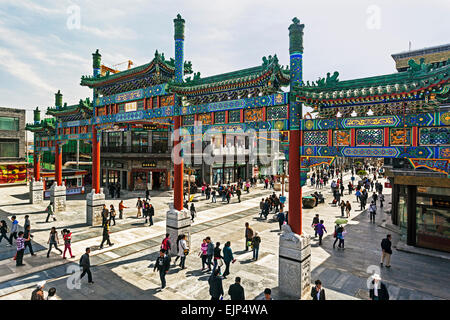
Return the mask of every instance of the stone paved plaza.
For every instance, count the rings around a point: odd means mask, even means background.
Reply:
[[[111,227],[111,240],[115,246],[99,249],[102,228],[86,226],[84,195],[68,199],[66,212],[57,214],[57,221],[45,223],[47,200],[41,205],[28,205],[27,186],[3,188],[0,203],[0,218],[5,220],[16,214],[22,227],[25,214],[29,214],[34,236],[33,247],[38,255],[32,258],[27,250],[24,259],[25,267],[17,268],[13,259],[15,247],[7,247],[5,241],[0,242],[0,299],[29,299],[37,282],[47,280],[46,290],[55,286],[59,299],[198,299],[209,300],[208,273],[201,271],[200,246],[203,238],[209,235],[214,243],[230,241],[237,262],[231,265],[231,273],[224,281],[225,299],[229,299],[227,291],[236,276],[241,276],[247,299],[259,299],[266,287],[272,288],[274,299],[287,299],[278,290],[278,261],[279,227],[276,221],[259,219],[259,201],[274,191],[264,189],[260,186],[243,195],[241,204],[233,197],[230,204],[222,204],[219,198],[215,204],[202,200],[196,203],[198,215],[191,228],[191,252],[187,258],[185,271],[173,265],[167,277],[167,287],[161,291],[159,275],[153,268],[165,230],[165,217],[168,205],[172,200],[170,192],[152,194],[152,202],[155,208],[155,224],[149,228],[142,218],[136,218],[136,197],[143,195],[132,192],[123,194],[124,204],[130,208],[125,210],[125,219],[117,221],[117,225]],[[313,216],[318,212],[328,231],[324,238],[322,246],[318,246],[318,238],[312,238],[312,281],[320,278],[327,293],[327,299],[368,299],[367,280],[371,273],[368,268],[379,268],[381,239],[388,233],[392,233],[394,248],[399,242],[400,236],[384,227],[384,220],[389,221],[390,216],[379,208],[376,224],[370,224],[367,211],[360,211],[355,196],[344,192],[344,200],[350,200],[353,210],[346,229],[345,250],[332,249],[334,221],[340,216],[340,209],[329,204],[332,198],[329,185],[321,190],[327,202],[312,209],[303,209],[303,232],[314,237],[311,225]],[[447,255],[441,254],[442,258],[394,250],[390,269],[381,268],[381,277],[388,287],[391,299],[450,299],[450,261]],[[59,231],[65,227],[73,232],[72,248],[76,258],[63,260],[59,254],[52,252],[50,258],[46,258],[47,242],[49,231],[54,225]],[[80,289],[68,289],[67,267],[78,263],[80,256],[88,246],[92,248],[91,261],[94,284],[89,286],[85,277]],[[252,251],[245,252],[244,235],[244,223],[248,221],[262,239],[258,262],[251,261]],[[383,189],[386,196],[385,211],[390,209],[390,189]],[[106,205],[113,204],[117,208],[119,200],[107,198]],[[304,186],[303,193],[308,194],[315,190],[309,186]],[[345,175],[343,183],[348,183],[349,176]]]

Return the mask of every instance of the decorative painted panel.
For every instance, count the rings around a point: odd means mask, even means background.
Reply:
[[[144,93],[142,89],[138,89],[140,90],[137,90],[126,92],[121,93],[116,95],[115,98],[115,102],[118,103],[132,100],[141,99],[144,97]]]
[[[320,129],[324,130],[325,129],[336,129],[337,127],[337,123],[336,119],[320,119],[317,124],[317,128]]]
[[[381,129],[360,129],[356,131],[356,144],[359,146],[382,146],[383,144],[383,130]]]
[[[406,147],[406,151],[404,147],[398,147],[399,155],[396,157],[401,158],[432,158],[434,153],[432,149],[433,148],[423,146],[419,147]]]
[[[267,108],[267,120],[274,120],[283,119],[287,119],[288,113],[288,107],[286,106],[281,106],[277,107],[271,107]]]
[[[407,126],[428,126],[433,125],[434,119],[434,115],[430,113],[425,113],[427,114],[417,114],[407,115],[405,118],[405,122]]]
[[[449,145],[450,143],[450,127],[432,127],[428,128],[420,128],[419,135],[419,144],[422,145]]]
[[[167,84],[162,84],[150,87],[142,89],[134,90],[121,93],[114,95],[107,96],[103,97],[99,97],[94,100],[94,106],[100,106],[117,103],[130,101],[145,98],[149,98],[155,96],[167,95],[166,90]]]
[[[351,134],[349,130],[335,130],[333,133],[333,145],[338,146],[350,146],[351,142]]]
[[[262,96],[240,99],[216,102],[192,106],[185,106],[181,107],[181,115],[200,113],[212,112],[230,110],[243,109],[247,109],[259,107],[268,106],[284,105],[288,103],[288,94],[286,93],[273,94],[275,95]]]
[[[365,157],[386,158],[384,157],[391,158],[395,158],[398,154],[398,150],[394,147],[345,147],[342,153],[345,157]]]
[[[450,112],[444,112],[440,114],[440,121],[441,125],[450,125]]]
[[[373,128],[395,126],[399,123],[399,118],[396,116],[385,116],[381,117],[375,117],[353,118],[346,118],[342,119],[342,128]]]
[[[402,128],[404,129],[397,128],[393,128],[391,129],[390,130],[390,145],[393,146],[407,146],[411,145],[411,129],[409,128]]]
[[[328,132],[326,131],[304,131],[303,134],[303,145],[308,146],[314,146],[319,145],[326,146],[328,143]]]
[[[225,123],[225,113],[227,112],[223,111],[219,111],[221,112],[215,112],[214,115],[214,123],[221,124]]]
[[[174,97],[173,95],[169,95],[167,96],[161,96],[160,99],[160,105],[161,107],[170,106],[174,105]]]
[[[450,147],[440,147],[439,150],[439,158],[441,158],[450,159]]]
[[[240,110],[231,110],[229,111],[228,112],[228,122],[231,123],[236,123],[240,122]]]
[[[253,109],[248,109],[244,111],[244,121],[246,122],[250,122],[263,121],[263,114],[264,110],[261,108],[257,108]]]
[[[197,118],[198,121],[202,123],[202,125],[207,125],[212,124],[212,113],[207,113],[209,114],[199,114]]]
[[[283,119],[285,120],[274,120],[270,121],[271,127],[272,130],[276,130],[281,131],[288,130],[288,126],[289,124],[287,119]]]
[[[183,116],[182,119],[182,124],[185,125],[194,125],[195,117],[194,115],[186,115],[188,116]]]

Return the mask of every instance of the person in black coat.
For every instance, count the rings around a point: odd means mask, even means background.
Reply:
[[[164,289],[166,285],[166,281],[165,277],[170,267],[170,257],[165,254],[165,250],[161,248],[160,253],[160,254],[155,263],[154,272],[157,268],[158,270],[160,275],[161,283],[161,289]]]
[[[384,261],[386,258],[386,267],[389,268],[390,268],[390,259],[392,252],[391,246],[392,246],[391,240],[391,236],[389,233],[386,238],[382,240],[381,245],[382,252],[381,261],[381,266],[383,266]]]
[[[219,275],[220,270],[216,269],[213,273],[208,280],[208,281],[210,288],[209,287],[209,292],[211,296],[211,300],[219,300],[222,295],[223,297],[224,292],[223,290],[222,279]]]
[[[372,287],[369,291],[369,295],[371,300],[389,300],[389,294],[387,288],[384,283],[381,282],[381,278],[378,274],[374,274],[372,278],[373,278],[372,282]]]
[[[152,226],[153,224],[154,208],[151,203],[150,205],[149,203],[148,212],[149,222],[149,226]]]
[[[231,298],[231,300],[245,300],[244,289],[241,285],[240,282],[241,282],[241,278],[240,277],[236,277],[235,279],[235,283],[231,285],[230,286],[228,292]]]
[[[316,280],[315,282],[315,286],[311,288],[311,294],[312,300],[326,300],[325,297],[325,291],[322,287],[322,284],[320,280]]]
[[[81,256],[79,263],[80,267],[82,267],[82,271],[83,270],[80,276],[80,281],[87,272],[88,275],[88,282],[91,284],[93,284],[91,271],[90,270],[90,260],[89,256],[90,252],[90,248],[86,248],[86,253]]]

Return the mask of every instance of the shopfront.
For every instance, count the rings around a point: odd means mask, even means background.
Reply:
[[[398,225],[402,233],[402,237],[408,245],[412,245],[420,247],[450,252],[450,188],[416,186],[412,185],[395,185],[393,191],[395,195],[394,200],[396,204],[395,210],[393,210],[393,223]]]
[[[166,190],[169,188],[168,183],[168,173],[167,169],[155,168],[158,162],[154,161],[147,161],[142,163],[142,168],[138,168],[132,169],[131,176],[132,190],[147,190],[147,188],[151,190]]]

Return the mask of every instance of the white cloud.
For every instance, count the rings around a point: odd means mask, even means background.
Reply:
[[[6,71],[17,78],[32,85],[37,88],[47,91],[50,93],[56,91],[54,87],[46,82],[44,79],[34,72],[31,66],[17,59],[14,54],[5,49],[0,48],[0,65],[4,67],[2,69]]]

